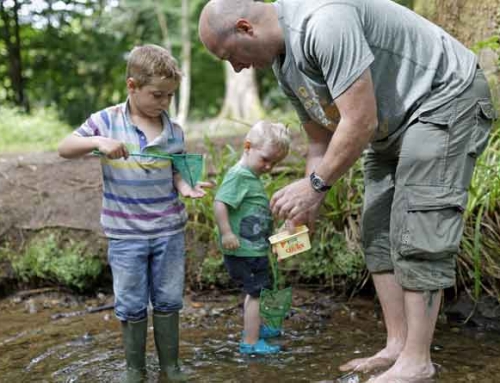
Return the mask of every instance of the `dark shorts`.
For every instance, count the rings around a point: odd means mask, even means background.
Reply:
[[[241,257],[228,255],[224,255],[224,260],[225,266],[232,280],[247,294],[255,298],[259,297],[262,289],[264,288],[268,289],[271,285],[269,275],[269,262],[267,256],[259,257]]]
[[[478,70],[474,82],[465,92],[450,102],[433,111],[420,116],[391,148],[380,153],[368,148],[364,161],[365,175],[365,194],[362,237],[368,269],[372,272],[394,272],[397,280],[404,288],[412,290],[435,290],[453,286],[455,282],[455,264],[464,225],[463,213],[467,206],[468,191],[477,157],[485,150],[495,113],[491,100],[487,82],[482,72]]]

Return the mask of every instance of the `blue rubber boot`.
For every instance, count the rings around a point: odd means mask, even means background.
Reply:
[[[271,338],[280,337],[282,334],[282,330],[277,328],[271,327],[267,325],[264,324],[260,326],[259,333],[259,338],[262,339],[267,339]]]
[[[281,349],[279,345],[272,345],[268,344],[264,339],[260,339],[254,344],[250,344],[242,342],[240,343],[239,348],[240,353],[244,354],[248,354],[265,355],[278,353]]]

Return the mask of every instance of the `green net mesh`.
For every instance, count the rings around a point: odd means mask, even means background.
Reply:
[[[184,180],[189,183],[191,187],[194,187],[201,178],[203,170],[203,155],[199,154],[172,154],[171,157],[175,168],[181,175]]]
[[[271,266],[273,277],[273,289],[262,289],[260,295],[260,314],[268,326],[277,329],[281,329],[284,320],[291,306],[292,296],[292,288],[288,287],[280,290],[278,288],[278,265],[276,255],[269,254],[269,261]]]
[[[292,291],[291,287],[279,290],[263,289],[260,295],[260,313],[267,325],[276,329],[281,329],[285,318],[291,306],[292,296]]]

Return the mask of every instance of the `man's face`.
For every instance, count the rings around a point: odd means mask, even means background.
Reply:
[[[138,88],[133,79],[129,79],[128,84],[128,88],[131,101],[138,111],[145,116],[150,117],[158,117],[163,111],[168,109],[173,96],[178,86],[177,82],[171,79],[165,79],[158,77],[154,77],[148,84]]]
[[[239,72],[243,69],[252,67],[256,69],[263,69],[271,66],[275,58],[272,49],[266,41],[261,39],[256,35],[251,35],[240,32],[230,35],[216,45],[213,49],[208,48],[214,54],[222,60],[228,61],[232,66],[235,72]]]

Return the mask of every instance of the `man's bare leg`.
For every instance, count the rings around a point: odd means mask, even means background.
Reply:
[[[441,290],[418,292],[405,290],[404,294],[405,300],[405,305],[408,327],[408,334],[405,346],[395,363],[389,370],[377,377],[369,381],[370,383],[403,382],[416,382],[423,381],[430,378],[436,373],[431,361],[430,348],[439,311],[442,294]]]
[[[404,309],[405,305],[403,289],[396,281],[393,273],[374,273],[372,276],[378,297],[382,308],[387,334],[386,347],[374,355],[370,357],[351,360],[338,368],[342,371],[360,371],[367,372],[377,368],[388,367],[394,363],[403,349],[405,343],[407,332],[407,326]]]

